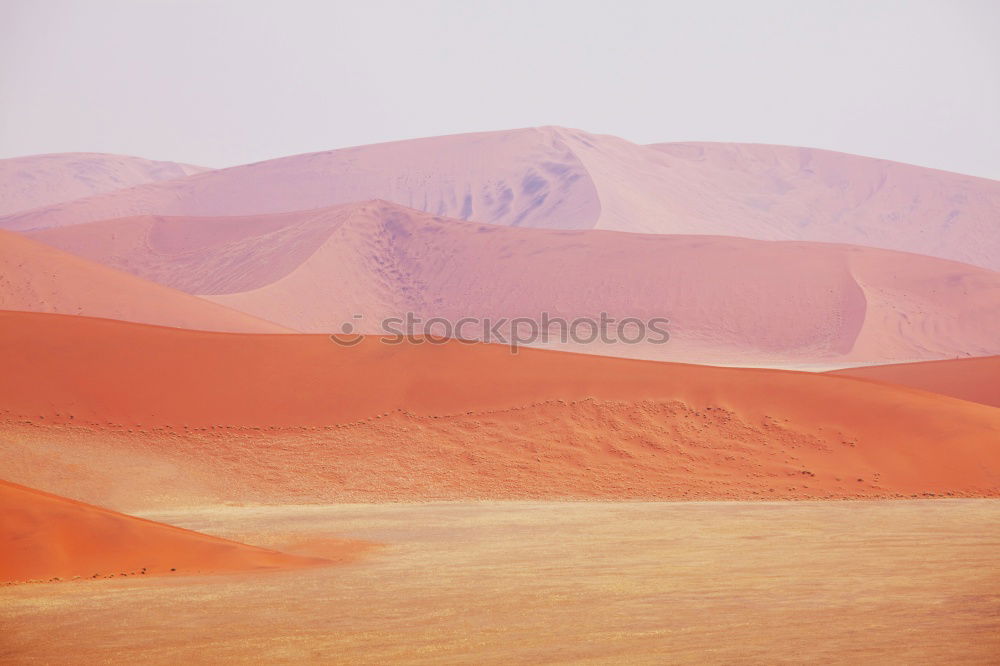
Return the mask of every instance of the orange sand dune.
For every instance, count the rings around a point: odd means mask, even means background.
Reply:
[[[849,368],[828,373],[837,375],[885,382],[906,386],[979,403],[1000,407],[1000,356],[954,359],[948,360]]]
[[[603,311],[618,319],[668,317],[670,344],[566,345],[576,351],[662,360],[739,365],[841,364],[923,359],[1000,353],[1000,273],[930,257],[862,247],[801,242],[758,241],[741,238],[513,228],[440,218],[382,201],[276,215],[184,218],[135,217],[43,230],[32,237],[70,252],[303,332],[334,332],[347,322],[359,333],[381,333],[380,321],[412,312],[423,318],[539,319],[542,312],[571,321],[578,317],[597,319]],[[463,329],[462,337],[482,339],[483,328],[474,324]]]
[[[8,215],[142,184],[184,177],[209,170],[202,167],[163,161],[153,161],[136,157],[94,153],[63,153],[35,155],[0,160],[0,215]]]
[[[1000,182],[871,158],[805,148],[743,144],[674,144],[642,146],[614,137],[554,126],[416,139],[285,157],[94,196],[0,219],[0,229],[31,230],[136,215],[197,216],[252,215],[310,209],[380,198],[437,215],[507,226],[558,229],[600,229],[647,233],[738,236],[757,239],[848,243],[918,253],[990,268],[1000,268],[1000,239],[995,222],[1000,208]]]
[[[345,348],[322,336],[212,334],[93,319],[24,313],[1,313],[0,350],[6,370],[0,378],[0,402],[15,433],[3,442],[3,456],[22,482],[45,475],[64,480],[88,474],[107,492],[107,475],[202,479],[206,494],[284,502],[294,498],[376,498],[584,496],[627,497],[888,496],[917,493],[1000,494],[1000,409],[910,389],[822,374],[657,363],[528,349],[515,356],[502,346],[464,343],[387,345],[375,337]],[[58,452],[76,437],[104,438],[92,460]],[[40,444],[28,446],[26,432],[44,423]],[[74,473],[45,468],[60,460],[78,467]],[[117,455],[105,448],[111,438],[123,444]],[[148,484],[167,496],[174,491],[165,484]]]
[[[288,332],[285,328],[257,318],[77,257],[10,232],[0,231],[0,309],[93,316],[192,329],[238,332],[275,333]]]
[[[231,572],[283,568],[326,564],[327,560],[284,554],[122,514],[0,480],[0,582],[17,582],[92,577],[185,573]]]

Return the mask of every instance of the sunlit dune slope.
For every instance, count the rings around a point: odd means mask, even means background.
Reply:
[[[18,582],[60,579],[162,574],[168,573],[182,574],[260,570],[325,564],[326,560],[291,555],[246,545],[126,515],[0,480],[0,582]]]
[[[66,253],[11,232],[0,231],[0,309],[93,316],[192,329],[238,332],[273,333],[288,332],[286,328],[193,296]]]
[[[13,433],[4,437],[2,455],[21,483],[43,478],[71,485],[84,478],[109,494],[104,466],[162,479],[154,493],[258,500],[579,496],[600,497],[849,497],[923,493],[996,494],[1000,489],[1000,409],[910,389],[822,374],[657,363],[528,349],[515,356],[505,346],[461,343],[388,345],[374,337],[347,348],[323,336],[212,334],[56,315],[4,313],[0,317],[0,350],[7,370],[0,378],[0,400]],[[123,502],[156,502],[152,497],[138,499],[121,488]],[[94,453],[73,458],[86,447],[68,443],[83,439]],[[102,431],[100,444],[87,440]]]
[[[832,374],[891,383],[915,388],[980,403],[1000,407],[1000,356],[968,358],[913,363],[881,365],[851,368],[832,372]]]

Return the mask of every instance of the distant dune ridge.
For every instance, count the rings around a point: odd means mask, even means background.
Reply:
[[[186,218],[141,216],[32,232],[33,239],[302,332],[337,332],[346,321],[361,333],[381,333],[380,321],[413,312],[423,318],[539,318],[543,312],[569,320],[609,313],[617,318],[669,318],[670,342],[663,345],[569,345],[572,350],[666,360],[735,364],[842,363],[922,359],[1000,353],[1000,273],[930,257],[864,247],[803,242],[771,242],[729,237],[633,234],[592,230],[524,229],[449,220],[381,201],[275,215]],[[482,336],[481,326],[464,329],[466,337]]]
[[[59,153],[0,159],[0,216],[8,215],[147,183],[180,178],[210,170],[203,167],[164,161],[156,161],[135,157],[95,153]]]
[[[420,139],[291,156],[98,195],[0,218],[0,229],[30,230],[138,215],[181,216],[253,215],[311,209],[378,198],[446,217],[511,226],[574,229],[604,229],[646,233],[738,236],[756,239],[847,243],[918,253],[994,269],[1000,268],[1000,182],[881,160],[814,149],[750,144],[677,143],[640,146],[618,138],[554,126]]]
[[[322,559],[284,554],[126,515],[0,480],[0,583],[60,580],[165,574],[189,575],[195,573],[250,571],[320,565],[330,563]]]
[[[834,374],[907,386],[984,404],[1000,407],[1000,355],[987,357],[956,359],[900,364],[877,365],[839,370],[829,373]]]
[[[286,328],[193,296],[75,256],[11,232],[0,231],[0,309],[93,316],[192,329],[238,332],[275,333],[290,332]]]
[[[918,390],[823,374],[671,364],[533,350],[514,356],[501,346],[463,343],[386,345],[372,337],[349,349],[320,336],[202,333],[82,317],[0,312],[0,346],[8,366],[0,378],[3,430],[0,447],[12,480],[95,501],[117,497],[115,506],[148,506],[163,502],[236,501],[288,502],[354,500],[567,497],[748,499],[758,497],[883,497],[944,494],[994,496],[1000,492],[1000,409]]]

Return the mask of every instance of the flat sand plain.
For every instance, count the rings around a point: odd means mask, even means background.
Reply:
[[[257,507],[216,506],[145,513],[145,517],[256,545],[319,556],[334,537],[383,543],[347,565],[259,574],[173,576],[19,585],[0,588],[0,663],[199,663],[223,661],[277,663],[769,663],[987,664],[1000,662],[1000,500],[951,499],[947,500],[819,502],[498,502]]]

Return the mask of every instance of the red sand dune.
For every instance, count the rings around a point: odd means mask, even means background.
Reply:
[[[44,479],[48,488],[86,498],[124,493],[117,501],[134,506],[189,497],[273,502],[484,497],[700,497],[713,498],[890,496],[916,493],[1000,494],[1000,409],[910,389],[824,374],[657,363],[529,349],[515,356],[502,346],[464,343],[386,345],[374,337],[348,348],[333,343],[327,336],[241,335],[195,332],[79,317],[3,312],[0,316],[0,352],[6,370],[0,378],[0,399],[10,431],[0,441],[9,478],[28,484]]]
[[[8,215],[142,184],[183,177],[207,171],[205,168],[171,162],[155,161],[135,157],[93,153],[60,153],[0,159],[0,215]]]
[[[743,144],[669,144],[643,147],[618,138],[553,127],[537,128],[428,138],[299,155],[205,173],[178,180],[144,185],[0,219],[0,229],[29,230],[137,215],[186,216],[251,215],[302,210],[378,198],[439,215],[507,226],[614,230],[649,233],[738,236],[766,240],[793,240],[850,243],[918,253],[1000,269],[1000,237],[995,224],[1000,206],[1000,182],[880,160],[813,149]]]
[[[248,571],[329,564],[328,560],[291,555],[247,545],[115,512],[0,480],[0,583],[62,579],[177,573],[181,574]]]
[[[0,309],[93,316],[192,329],[237,332],[276,333],[289,332],[285,328],[257,318],[80,258],[10,232],[0,231]]]
[[[184,218],[144,216],[43,230],[32,237],[74,253],[303,332],[335,332],[346,322],[365,333],[381,333],[380,321],[412,311],[425,319],[540,317],[542,311],[569,320],[607,313],[615,317],[670,318],[671,341],[663,345],[566,346],[580,351],[666,360],[742,365],[821,364],[923,359],[1000,353],[1000,273],[925,256],[845,245],[764,241],[714,236],[682,236],[513,228],[438,218],[393,204],[378,201],[281,215]],[[463,337],[482,337],[480,326],[463,328]]]
[[[851,368],[830,372],[833,374],[906,386],[974,402],[1000,407],[1000,356],[954,359],[914,363],[881,365]]]

